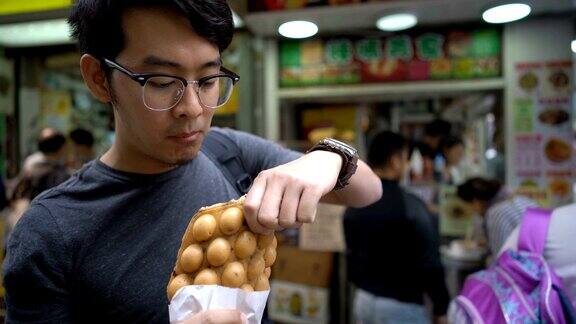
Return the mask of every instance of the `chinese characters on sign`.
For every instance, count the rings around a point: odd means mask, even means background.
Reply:
[[[501,70],[501,35],[499,29],[487,28],[467,31],[431,32],[416,35],[399,34],[383,38],[370,37],[366,38],[347,38],[317,39],[302,41],[284,41],[280,43],[280,82],[282,87],[333,84],[351,84],[358,83],[453,79],[462,79],[500,76]]]

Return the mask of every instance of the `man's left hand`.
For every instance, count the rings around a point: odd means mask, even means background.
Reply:
[[[244,203],[245,214],[248,224],[253,231],[264,234],[287,228],[297,228],[303,223],[309,223],[314,221],[318,204],[321,198],[334,189],[342,164],[342,159],[338,154],[325,151],[313,151],[293,161],[262,172],[256,177]]]

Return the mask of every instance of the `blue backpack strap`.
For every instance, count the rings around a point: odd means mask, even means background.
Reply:
[[[223,133],[223,132],[211,130],[205,137],[201,150],[222,172],[228,181],[231,183],[238,193],[241,196],[247,193],[252,183],[252,178],[244,166],[240,157],[240,149],[236,143],[228,136]]]
[[[520,232],[518,242],[518,250],[526,251],[536,253],[542,255],[547,237],[548,229],[551,217],[552,211],[539,208],[528,208],[525,213],[521,221]]]

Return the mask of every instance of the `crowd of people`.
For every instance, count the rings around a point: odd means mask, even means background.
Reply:
[[[23,162],[20,175],[13,182],[12,188],[8,188],[2,197],[7,201],[4,207],[8,207],[7,218],[7,234],[14,227],[33,199],[43,192],[60,184],[67,180],[73,172],[77,170],[85,163],[94,158],[94,138],[91,132],[85,129],[77,128],[71,131],[67,137],[61,132],[51,128],[45,128],[40,131],[37,141],[37,151],[29,155]]]
[[[515,194],[499,180],[475,175],[468,178],[460,169],[465,153],[464,143],[461,138],[452,135],[450,123],[440,120],[435,120],[426,126],[423,141],[411,146],[408,139],[399,134],[387,131],[376,134],[369,142],[368,163],[382,180],[383,196],[376,204],[361,208],[347,208],[344,217],[344,225],[347,248],[348,272],[349,280],[355,287],[353,310],[355,320],[360,323],[477,323],[471,318],[466,316],[454,301],[450,304],[450,316],[448,316],[449,297],[439,251],[440,237],[437,219],[435,202],[425,202],[402,185],[413,171],[410,157],[416,155],[422,158],[423,169],[419,179],[424,178],[426,173],[438,184],[456,186],[457,197],[481,220],[483,234],[479,236],[487,240],[474,243],[486,246],[488,253],[486,260],[488,268],[504,252],[517,247],[519,231],[524,216],[529,210],[540,207],[536,202],[526,197]],[[543,255],[563,281],[570,300],[576,300],[576,252],[568,239],[576,234],[576,218],[570,217],[576,209],[576,204],[555,210],[552,215]],[[425,309],[425,295],[431,302],[431,308]]]

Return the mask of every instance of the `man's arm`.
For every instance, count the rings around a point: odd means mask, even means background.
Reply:
[[[358,168],[346,187],[337,191],[333,191],[339,175],[342,163],[342,159],[338,154],[325,151],[313,151],[293,161],[262,172],[255,179],[252,187],[246,197],[245,205],[246,217],[248,223],[253,230],[262,233],[267,233],[285,228],[297,227],[304,223],[309,223],[314,221],[317,206],[320,201],[341,204],[356,207],[366,206],[380,199],[382,192],[381,181],[364,162],[358,160]]]
[[[380,180],[372,170],[365,162],[358,160],[358,168],[356,172],[350,180],[349,185],[340,190],[334,190],[322,197],[321,201],[323,202],[343,205],[355,208],[360,208],[371,204],[379,200],[382,195],[382,185]]]
[[[7,247],[7,254],[4,266],[4,284],[6,291],[7,323],[26,322],[59,323],[72,322],[69,303],[69,294],[65,275],[69,262],[63,243],[64,238],[49,212],[46,208],[38,205],[33,205],[18,222],[12,234]]]

